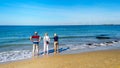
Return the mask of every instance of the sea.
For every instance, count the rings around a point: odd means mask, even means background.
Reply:
[[[43,38],[45,33],[49,33],[48,34],[50,38],[49,53],[49,55],[53,55],[54,50],[53,49],[53,41],[54,33],[58,33],[57,34],[59,38],[59,50],[60,54],[72,54],[84,52],[95,51],[101,50],[116,49],[120,49],[120,25],[62,25],[38,26],[37,25],[31,26],[24,26],[20,25],[20,26],[15,25],[11,26],[5,25],[2,26],[1,24],[0,29],[0,63],[8,62],[13,61],[21,60],[26,59],[30,59],[32,56],[32,41],[31,43],[30,38],[33,34],[34,36],[34,32],[38,32],[38,35],[42,38],[39,45],[40,53],[39,51],[40,57],[41,57],[43,53]]]

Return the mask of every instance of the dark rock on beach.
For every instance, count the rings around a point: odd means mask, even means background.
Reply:
[[[105,43],[109,44],[113,44],[113,42],[111,41]]]
[[[86,45],[91,45],[89,46],[93,45],[93,43],[89,43]]]
[[[120,42],[117,40],[113,41],[116,42]]]

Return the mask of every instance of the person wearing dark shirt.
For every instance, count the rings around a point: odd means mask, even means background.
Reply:
[[[56,33],[54,35],[54,54],[55,54],[59,52],[58,49],[59,49],[58,46],[58,39],[59,39]]]
[[[41,39],[41,38],[36,31],[33,36],[30,37],[30,39],[33,43],[33,50],[32,54],[33,56],[37,55],[38,57],[39,53],[39,43]]]

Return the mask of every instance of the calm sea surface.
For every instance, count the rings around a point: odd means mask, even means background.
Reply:
[[[77,44],[91,42],[97,42],[106,41],[104,40],[100,40],[96,39],[96,36],[100,35],[104,35],[112,37],[113,39],[117,38],[118,40],[120,37],[120,26],[118,25],[113,25],[115,26],[111,25],[112,26],[108,25],[110,26],[106,25],[108,26],[104,25],[82,25],[78,26],[0,26],[0,46],[5,46],[9,44],[31,44],[30,40],[29,42],[29,37],[33,35],[36,30],[42,38],[45,35],[43,34],[47,32],[51,38],[51,43],[53,43],[53,34],[56,33],[57,33],[60,38],[59,40],[61,44],[69,44],[69,43],[73,44]]]

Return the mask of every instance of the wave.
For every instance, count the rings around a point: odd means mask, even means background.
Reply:
[[[10,43],[14,42],[25,41],[29,40],[29,38],[13,38],[15,39],[11,38],[7,38],[3,39],[0,39],[1,40],[0,43],[4,44],[5,43]],[[94,37],[96,36],[59,36],[59,39],[63,39],[74,38],[83,38]],[[50,39],[53,39],[53,37],[50,37]],[[41,41],[43,38],[42,36]]]
[[[0,46],[0,48],[8,47],[13,46],[30,46],[32,44],[4,44]]]
[[[0,62],[2,63],[3,62],[14,61],[24,59],[31,58],[32,54],[30,50],[23,50],[19,51],[11,51],[1,52],[0,55]]]
[[[64,39],[67,38],[65,39],[70,38],[85,38],[92,37],[96,37],[94,36],[63,36],[58,38],[63,39]]]

